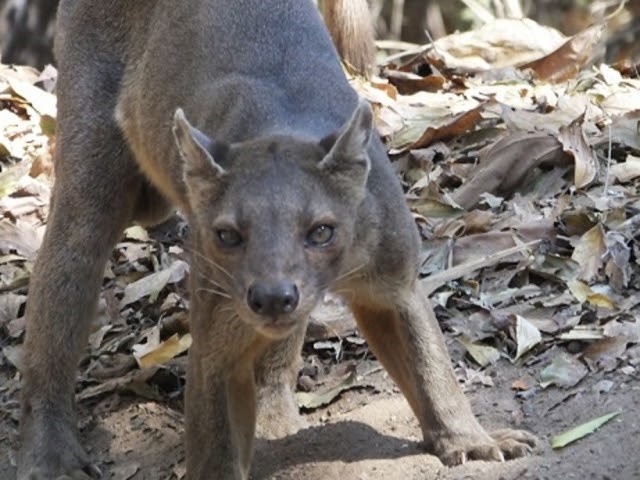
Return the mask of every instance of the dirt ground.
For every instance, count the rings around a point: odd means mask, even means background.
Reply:
[[[474,479],[608,479],[623,480],[640,478],[640,425],[636,404],[640,402],[640,383],[635,375],[627,375],[618,370],[608,373],[592,373],[572,389],[549,388],[535,392],[526,399],[517,398],[510,385],[525,373],[535,374],[539,365],[518,368],[503,360],[483,371],[493,380],[494,387],[475,385],[467,388],[474,410],[487,428],[513,427],[529,429],[543,441],[544,448],[533,457],[502,463],[471,462],[455,468],[445,468],[437,458],[422,451],[418,424],[404,399],[383,371],[370,364],[365,369],[376,372],[366,376],[362,387],[344,392],[338,400],[305,416],[311,426],[295,435],[279,440],[257,440],[252,475],[253,479]],[[82,438],[108,479],[176,479],[184,476],[183,422],[182,413],[165,402],[150,401],[140,397],[115,393],[96,401],[80,403]],[[2,392],[0,416],[0,479],[7,480],[15,479],[14,458],[16,442],[17,406],[15,392]],[[547,444],[551,436],[597,416],[614,411],[622,413],[592,435],[555,452]],[[449,341],[454,362],[462,362],[462,353],[454,341]]]

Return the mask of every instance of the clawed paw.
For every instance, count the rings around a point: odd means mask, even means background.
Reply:
[[[295,434],[300,430],[308,427],[308,423],[299,413],[298,407],[293,396],[292,388],[286,387],[275,387],[268,386],[260,392],[256,431],[257,436],[264,439],[277,439],[286,437]],[[282,384],[287,385],[284,381]]]
[[[298,413],[279,417],[268,415],[263,415],[259,417],[256,429],[256,435],[261,438],[271,440],[283,438],[294,434],[303,429],[308,428],[308,424]]]
[[[503,461],[531,455],[539,446],[539,441],[531,433],[521,430],[503,429],[489,434],[485,432],[464,436],[460,435],[454,438],[440,438],[435,443],[436,453],[444,464],[450,466],[460,465],[472,460],[497,461]]]
[[[50,416],[41,418],[36,422],[26,416],[23,420],[22,441],[22,448],[19,454],[17,480],[93,480],[103,478],[102,473],[98,467],[90,462],[88,456],[77,439],[73,428],[66,423],[53,421]]]
[[[75,469],[63,474],[53,475],[41,469],[33,469],[23,475],[18,475],[18,480],[94,480],[102,478],[102,473],[98,467],[93,464],[82,469]]]
[[[491,432],[491,436],[495,441],[506,459],[512,459],[530,455],[534,453],[540,446],[539,440],[529,432],[522,430],[503,429]]]

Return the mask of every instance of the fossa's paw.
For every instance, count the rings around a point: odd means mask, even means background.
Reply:
[[[306,420],[298,412],[288,412],[284,415],[272,414],[259,414],[256,430],[257,436],[264,439],[272,440],[282,438],[297,433],[298,431],[308,427]]]
[[[267,385],[261,388],[259,394],[259,405],[257,418],[256,433],[258,437],[271,440],[285,437],[296,433],[300,430],[308,427],[306,420],[301,416],[293,394],[293,389],[289,387],[287,383],[278,381],[273,385]]]
[[[19,456],[19,464],[17,476],[17,480],[87,480],[100,479],[102,475],[98,467],[90,463],[87,455],[76,438],[75,434],[53,423],[45,423],[43,430],[33,428],[23,430],[22,447]]]
[[[532,454],[541,447],[540,443],[538,439],[528,431],[523,430],[501,429],[490,433],[492,437],[498,445],[506,460],[527,456]]]
[[[74,470],[66,474],[55,476],[53,476],[45,470],[37,469],[29,472],[24,476],[19,476],[17,480],[93,480],[101,477],[96,477],[88,475],[82,470]]]
[[[88,464],[83,466],[81,462],[75,461],[69,462],[71,456],[62,454],[60,450],[61,458],[54,462],[50,462],[45,465],[43,461],[37,461],[34,463],[24,463],[19,470],[17,480],[93,480],[102,478],[102,473],[96,466]]]
[[[434,449],[436,454],[445,465],[451,466],[463,464],[470,460],[501,461],[522,457],[532,454],[539,446],[539,441],[531,433],[521,430],[503,429],[490,434],[482,430],[470,435],[443,435],[434,442]]]

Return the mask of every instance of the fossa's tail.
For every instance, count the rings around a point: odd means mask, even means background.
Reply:
[[[366,0],[323,0],[323,13],[326,25],[340,54],[344,61],[352,66],[358,71],[366,75],[372,72],[375,62],[375,55],[374,32],[371,15]]]

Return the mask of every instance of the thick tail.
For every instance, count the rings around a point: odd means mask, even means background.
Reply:
[[[340,54],[344,61],[352,66],[361,73],[367,75],[371,73],[375,64],[375,54],[374,33],[372,20],[366,0],[323,0],[323,13],[326,25]]]

